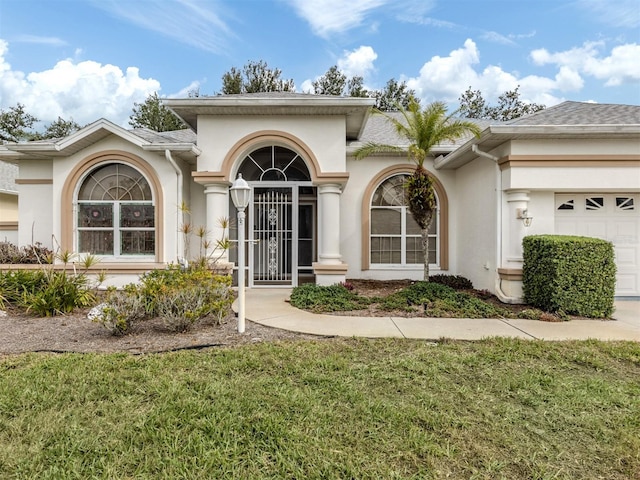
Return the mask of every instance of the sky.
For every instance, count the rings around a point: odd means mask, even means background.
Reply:
[[[84,125],[103,117],[126,128],[134,105],[156,91],[160,97],[180,98],[197,89],[201,95],[215,95],[222,89],[222,75],[233,67],[240,69],[249,62],[265,61],[269,68],[281,70],[283,79],[293,79],[298,93],[312,90],[311,83],[335,64],[347,77],[362,76],[367,89],[382,89],[389,80],[405,81],[424,103],[443,101],[454,111],[459,105],[459,96],[469,88],[480,91],[489,104],[495,104],[500,94],[518,87],[522,100],[552,106],[566,100],[605,103],[640,104],[640,0],[0,0],[0,110],[21,104],[44,124],[61,117]]]

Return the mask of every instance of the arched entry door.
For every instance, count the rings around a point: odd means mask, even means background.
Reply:
[[[295,286],[306,281],[313,281],[313,263],[317,257],[316,236],[316,221],[317,193],[311,182],[309,171],[304,161],[296,152],[282,146],[270,146],[256,149],[244,158],[238,171],[253,189],[253,197],[247,212],[246,237],[250,240],[245,247],[247,251],[248,282],[250,287],[259,286]]]

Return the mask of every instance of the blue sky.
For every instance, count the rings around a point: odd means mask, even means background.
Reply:
[[[240,68],[249,61],[265,60],[270,68],[280,68],[284,79],[293,78],[298,92],[307,91],[312,81],[336,64],[347,76],[362,75],[368,88],[382,88],[389,79],[405,80],[424,102],[443,100],[456,109],[459,96],[471,85],[493,104],[501,92],[520,86],[522,99],[551,106],[565,100],[640,104],[640,0],[154,0],[2,0],[0,4],[0,108],[5,109],[19,102],[46,123],[60,116],[84,124],[103,117],[126,127],[134,102],[141,102],[154,90],[164,97],[180,97],[196,87],[204,96],[220,92],[222,75],[234,66]]]

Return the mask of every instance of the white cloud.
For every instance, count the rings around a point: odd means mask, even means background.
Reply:
[[[332,34],[336,33],[340,33],[361,25],[369,12],[388,3],[390,0],[352,0],[348,1],[342,0],[284,0],[297,12],[295,13],[309,23],[314,33],[320,37],[327,38]]]
[[[201,2],[194,0],[163,0],[159,2],[134,2],[115,0],[98,0],[91,2],[94,6],[142,28],[153,31],[162,35],[203,50],[215,53],[225,53],[228,48],[228,40],[236,37],[220,15],[223,7],[218,1]]]
[[[627,83],[640,82],[640,44],[632,43],[614,47],[608,56],[602,56],[601,51],[605,46],[604,42],[587,42],[582,46],[565,51],[552,53],[545,49],[533,50],[530,55],[534,64],[539,65],[553,64],[561,68],[567,67],[584,75],[591,76],[600,80],[604,80],[606,86],[617,86]]]
[[[348,51],[344,52],[343,57],[338,60],[337,65],[340,71],[349,78],[355,76],[360,76],[364,77],[374,70],[374,62],[378,56],[372,47],[368,46],[362,46],[352,51]]]
[[[128,67],[124,73],[118,66],[91,61],[75,62],[69,59],[57,62],[51,69],[27,74],[12,69],[5,57],[9,46],[7,42],[0,39],[0,108],[8,108],[19,103],[24,104],[27,111],[45,123],[49,123],[60,116],[68,120],[72,118],[82,125],[103,117],[119,125],[127,126],[134,102],[143,102],[149,94],[160,90],[160,84],[156,79],[140,77],[138,67]]]
[[[462,48],[454,50],[446,57],[435,56],[423,65],[417,77],[406,79],[408,87],[414,89],[419,97],[425,102],[441,100],[451,104],[457,104],[459,96],[470,87],[474,90],[480,90],[487,101],[494,102],[500,94],[520,86],[519,90],[522,100],[530,102],[543,103],[549,106],[562,101],[551,93],[555,90],[564,90],[581,85],[579,76],[574,75],[568,70],[564,71],[556,78],[548,78],[532,75],[520,77],[513,73],[507,72],[498,66],[490,65],[486,67],[481,71],[477,71],[477,66],[480,62],[480,53],[474,41],[468,38]]]

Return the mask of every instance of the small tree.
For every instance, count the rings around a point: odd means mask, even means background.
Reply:
[[[129,120],[129,124],[134,128],[148,128],[157,132],[178,130],[187,128],[183,121],[161,103],[156,91],[154,94],[148,96],[144,103],[134,103],[133,112]]]
[[[222,80],[222,94],[229,94],[254,93],[265,92],[291,92],[295,91],[295,85],[293,79],[285,80],[281,79],[281,69],[270,69],[265,61],[261,61],[256,62],[250,61],[243,67],[242,71],[234,67],[223,75]]]
[[[379,153],[387,153],[404,152],[416,166],[414,173],[408,178],[405,185],[407,202],[410,212],[421,230],[421,245],[423,254],[424,274],[424,280],[429,281],[428,238],[428,231],[433,219],[436,206],[435,195],[431,179],[424,165],[426,158],[430,156],[434,147],[446,141],[453,141],[469,133],[480,135],[480,129],[475,123],[454,119],[453,115],[447,115],[447,110],[445,104],[441,102],[435,102],[426,106],[423,111],[417,102],[412,101],[406,109],[397,103],[394,108],[402,114],[400,119],[375,109],[375,113],[384,115],[389,122],[394,128],[398,135],[410,141],[408,147],[402,147],[395,145],[381,144],[370,142],[357,149],[354,154],[356,159],[361,159]]]

